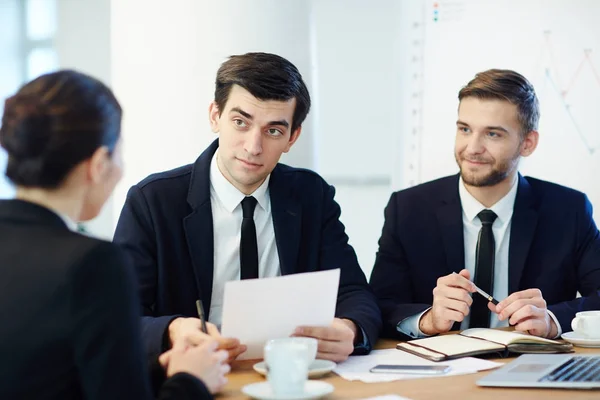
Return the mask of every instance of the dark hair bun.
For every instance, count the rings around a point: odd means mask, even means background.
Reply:
[[[48,188],[57,188],[76,165],[88,158],[101,146],[106,146],[111,153],[114,149],[120,134],[121,108],[110,89],[99,81],[87,75],[71,70],[62,70],[52,73],[43,75],[24,85],[17,93],[6,101],[0,129],[0,145],[5,148],[8,154],[6,175],[16,186]]]
[[[25,96],[16,95],[6,100],[4,114],[0,131],[0,143],[6,150],[10,156],[20,160],[37,158],[42,155],[49,142],[50,136],[52,119],[48,112],[47,107],[40,101],[39,97],[25,95]]]

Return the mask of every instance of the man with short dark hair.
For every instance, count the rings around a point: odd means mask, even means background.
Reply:
[[[497,327],[514,325],[516,330],[554,339],[570,329],[570,323],[576,312],[585,309],[600,308],[598,297],[600,286],[600,236],[592,217],[592,208],[585,194],[551,183],[519,175],[518,170],[519,159],[533,154],[538,142],[539,105],[533,86],[520,74],[507,70],[489,70],[480,73],[460,91],[455,146],[455,157],[461,173],[397,192],[392,195],[385,212],[385,221],[374,268],[370,280],[382,310],[386,335],[416,338],[471,327]],[[501,302],[495,305],[476,293],[475,285]],[[575,298],[578,291],[584,297]]]
[[[339,218],[341,210],[334,198],[335,189],[314,172],[279,164],[280,155],[289,151],[300,135],[303,122],[310,108],[309,92],[297,68],[283,57],[264,53],[250,53],[229,58],[220,68],[217,74],[214,100],[209,109],[210,126],[220,136],[200,156],[194,164],[150,176],[130,189],[113,239],[125,248],[132,257],[139,280],[144,315],[143,330],[149,353],[157,355],[177,339],[184,338],[193,345],[205,340],[195,308],[196,299],[201,299],[207,311],[209,333],[220,341],[221,347],[229,350],[231,360],[244,351],[246,347],[234,338],[221,338],[216,327],[220,326],[225,282],[239,279],[272,277],[303,272],[340,268],[341,272],[335,320],[330,327],[298,327],[294,335],[316,337],[319,341],[317,358],[342,361],[352,354],[366,354],[377,339],[381,323],[380,312]]]

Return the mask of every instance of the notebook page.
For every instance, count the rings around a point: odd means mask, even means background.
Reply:
[[[507,345],[517,343],[538,343],[542,344],[546,343],[551,344],[558,344],[558,342],[551,340],[530,335],[523,334],[511,331],[507,331],[494,329],[478,328],[473,328],[462,331],[460,335],[480,338],[502,344]]]
[[[420,350],[419,346],[427,348],[436,352],[442,353],[446,355],[451,356],[474,352],[490,350],[504,350],[503,346],[498,344],[479,339],[475,339],[459,335],[444,335],[421,339],[410,342],[402,343],[403,347],[409,348],[413,351],[429,354],[429,352]]]

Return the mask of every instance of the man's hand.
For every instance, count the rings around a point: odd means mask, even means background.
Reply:
[[[500,302],[496,306],[490,305],[490,309],[494,312],[498,313],[498,317],[500,321],[508,319],[510,325],[515,325],[515,330],[529,333],[533,335],[548,338],[554,338],[558,333],[558,329],[554,321],[550,316],[547,309],[547,305],[539,289],[528,289],[519,292],[515,292]]]
[[[454,273],[437,279],[437,285],[433,290],[433,306],[421,318],[419,322],[419,328],[425,335],[432,335],[440,333],[448,332],[451,328],[455,321],[460,322],[469,314],[471,305],[473,301],[470,294],[476,291],[473,284],[470,280],[470,274],[465,268],[457,274]]]
[[[330,360],[336,362],[340,362],[346,360],[350,354],[354,351],[354,342],[357,335],[357,327],[352,321],[345,319],[334,318],[332,325],[328,327],[319,327],[301,326],[297,328],[292,336],[307,337],[311,337],[318,340],[318,350],[316,358]]]
[[[197,318],[177,318],[171,322],[168,328],[170,340],[173,347],[177,344],[182,343],[186,346],[197,346],[208,340],[216,340],[218,343],[218,349],[227,351],[229,355],[228,361],[229,363],[236,359],[239,355],[246,351],[247,347],[241,344],[238,339],[232,338],[223,338],[214,324],[206,322],[207,330],[208,334],[203,333],[201,329],[201,321]]]

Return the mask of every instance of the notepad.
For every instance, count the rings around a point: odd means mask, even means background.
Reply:
[[[511,331],[481,328],[475,328],[466,330],[458,334],[443,335],[410,341],[397,344],[396,348],[422,357],[434,361],[441,361],[454,359],[467,356],[472,356],[496,353],[500,357],[506,357],[510,353],[559,353],[572,352],[574,347],[570,344]]]

